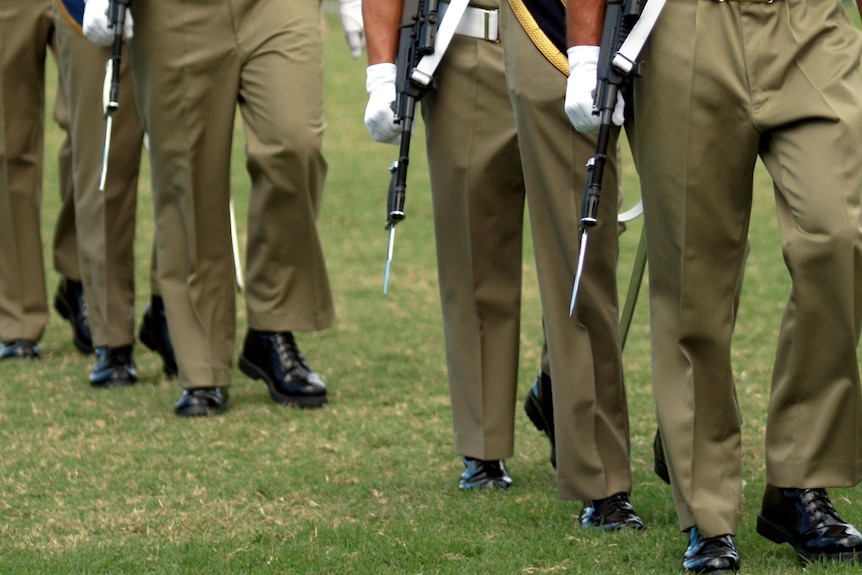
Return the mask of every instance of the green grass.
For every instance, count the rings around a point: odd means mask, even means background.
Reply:
[[[330,168],[320,222],[338,313],[337,325],[324,333],[299,335],[300,346],[330,386],[331,403],[323,410],[304,411],[271,404],[264,386],[234,371],[233,409],[222,417],[190,421],[177,419],[170,409],[180,393],[176,383],[161,379],[159,359],[138,345],[136,357],[142,381],[132,389],[92,390],[86,381],[92,361],[72,348],[69,326],[53,314],[42,342],[44,356],[39,362],[0,362],[0,574],[215,573],[523,573],[677,573],[686,541],[677,528],[668,488],[651,473],[651,442],[655,424],[650,382],[646,292],[642,292],[625,355],[632,425],[633,499],[649,528],[643,533],[597,534],[580,532],[573,523],[580,504],[558,500],[546,439],[531,426],[519,407],[516,416],[516,455],[508,462],[515,484],[507,493],[461,493],[456,486],[462,463],[454,453],[436,277],[429,191],[421,125],[417,130],[411,164],[405,222],[399,226],[389,295],[381,295],[387,235],[383,228],[388,169],[397,148],[372,143],[364,128],[364,60],[350,60],[336,15],[329,13],[325,47],[327,130],[325,146]],[[788,293],[769,179],[759,167],[751,236],[752,246],[733,354],[743,414],[745,495],[743,519],[738,538],[745,574],[801,573],[790,548],[769,544],[754,533],[754,518],[764,484],[763,433],[771,367],[781,310]],[[540,308],[532,258],[526,260],[519,402],[537,370],[541,339]],[[152,242],[152,206],[145,169],[139,202],[137,304],[139,315],[148,298],[147,263]],[[48,137],[43,218],[46,266],[57,205],[55,152],[60,136],[52,123]],[[248,184],[244,169],[242,134],[238,128],[232,182],[243,242]],[[626,287],[641,224],[636,221],[621,239],[620,287]],[[834,490],[833,499],[846,518],[862,525],[862,508],[857,490]],[[637,177],[627,161],[627,206],[637,198]],[[805,573],[850,573],[857,568],[812,566]],[[239,293],[238,335],[245,333],[245,315]],[[52,290],[58,277],[50,270],[47,284]]]

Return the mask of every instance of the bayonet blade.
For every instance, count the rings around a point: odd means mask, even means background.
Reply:
[[[588,236],[587,232],[587,228],[584,228],[581,235],[579,254],[572,291],[569,312],[569,316],[572,318],[576,304],[576,299],[578,294],[586,253]]]
[[[99,186],[99,190],[104,193],[105,187],[108,165],[108,161],[112,128],[112,116],[109,112],[106,118],[106,127],[101,170]]]
[[[390,274],[391,265],[393,254],[395,238],[395,223],[389,223],[389,231],[390,231],[385,269],[383,289],[383,294],[386,296]]]

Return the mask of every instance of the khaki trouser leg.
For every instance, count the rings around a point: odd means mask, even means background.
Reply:
[[[845,118],[856,125],[842,139],[839,124],[831,120],[828,139],[817,135],[821,118],[835,112],[836,101],[823,108],[830,77],[843,64],[858,78],[859,50],[851,50],[846,62],[833,61],[810,64],[793,49],[814,30],[833,29],[837,42],[858,36],[840,23],[821,27],[819,22],[795,21],[794,14],[818,18],[830,8],[824,4],[810,10],[793,0],[771,4],[668,2],[644,56],[651,73],[637,81],[637,136],[649,247],[654,389],[681,528],[697,525],[706,537],[737,531],[741,503],[740,422],[729,355],[735,309],[734,296],[741,279],[751,201],[752,173],[759,150],[776,181],[786,253],[794,278],[794,294],[783,326],[768,426],[767,454],[769,482],[779,476],[836,481],[835,469],[842,467],[842,482],[859,476],[859,395],[855,351],[858,290],[853,267],[858,258],[858,201],[845,199],[847,194],[858,194],[858,101],[849,104]],[[819,178],[806,174],[820,154],[840,163],[847,154],[824,141],[844,142],[853,149],[852,168],[837,171],[854,175],[843,182],[835,173]],[[830,466],[809,457],[812,447],[834,440]],[[801,425],[824,420],[850,429],[842,435]],[[799,233],[788,232],[787,218],[792,210]],[[778,458],[771,438],[779,439],[786,448]],[[809,409],[818,413],[818,419],[799,418]],[[790,19],[793,38],[781,35]],[[775,399],[793,396],[794,408]],[[796,487],[824,487],[822,483],[803,485],[784,483]],[[775,472],[779,460],[792,466]],[[823,93],[809,88],[809,82],[822,86]],[[787,439],[788,426],[795,426],[794,437]],[[820,319],[833,321],[824,332]],[[694,81],[679,70],[691,70]],[[779,77],[783,90],[773,90]],[[817,154],[807,147],[823,146]]]
[[[155,0],[131,6],[137,29],[129,47],[135,74],[135,94],[150,140],[156,220],[159,285],[164,300],[170,333],[178,362],[180,383],[185,388],[229,386],[235,331],[235,294],[229,226],[230,153],[240,65],[240,58],[234,49],[234,32],[230,26],[230,7],[220,4],[180,4],[164,0]],[[195,22],[181,29],[160,29],[158,22]],[[197,62],[194,75],[182,67],[185,58]],[[207,39],[198,45],[187,41],[196,37]]]
[[[247,19],[239,24],[248,31],[260,31],[241,38],[240,51],[257,54],[244,64],[240,72],[242,89],[240,107],[246,134],[249,173],[252,183],[248,214],[248,235],[246,251],[248,324],[250,328],[265,331],[318,331],[330,326],[334,319],[334,310],[326,266],[316,226],[327,168],[321,149],[324,128],[323,107],[323,67],[319,4],[300,0],[282,0],[275,2],[235,0],[239,11],[248,11]],[[290,31],[269,38],[273,29]],[[267,22],[269,26],[257,27],[255,21]]]
[[[47,322],[48,313],[40,225],[44,122],[43,118],[45,61],[51,32],[50,3],[18,0],[0,10],[0,33],[2,50],[0,64],[0,110],[2,114],[2,153],[0,191],[0,307],[0,341],[19,339],[39,340]]]
[[[72,138],[69,129],[70,123],[68,105],[61,75],[58,72],[57,90],[54,106],[53,117],[55,121],[66,134],[58,152],[58,186],[61,202],[54,229],[52,256],[55,270],[63,277],[76,281],[81,281],[81,274],[78,256],[78,236],[75,215],[74,174]],[[56,29],[55,27],[52,51],[56,59]]]
[[[659,424],[662,432],[680,526],[684,530],[696,524],[705,537],[736,532],[741,504],[740,423],[729,353],[735,313],[734,294],[741,274],[751,200],[752,177],[757,147],[757,134],[743,126],[732,133],[730,128],[739,125],[736,106],[725,105],[709,114],[696,114],[690,102],[703,97],[709,86],[690,86],[677,70],[690,68],[694,55],[679,38],[668,41],[674,33],[686,37],[702,31],[708,16],[695,17],[698,8],[718,5],[706,2],[668,4],[645,55],[645,62],[658,61],[648,78],[638,79],[635,97],[638,162],[644,200],[649,259],[653,381]],[[698,197],[699,203],[686,202],[686,189],[709,182],[719,193]],[[689,158],[718,158],[722,160],[692,163]],[[721,139],[702,136],[714,133],[726,133]]]
[[[862,480],[862,397],[856,351],[862,324],[862,231],[860,201],[862,181],[858,155],[862,149],[862,81],[859,70],[862,38],[839,3],[818,5],[816,11],[800,0],[789,0],[778,17],[789,21],[793,36],[778,37],[774,55],[764,50],[765,65],[754,96],[771,89],[777,81],[786,82],[787,89],[776,95],[776,107],[757,113],[758,122],[775,127],[761,155],[774,181],[784,257],[793,273],[793,287],[781,324],[767,420],[766,449],[767,480],[774,485],[793,487],[849,487]],[[830,45],[830,50],[812,50],[784,56],[776,47],[792,42]]]
[[[102,111],[102,88],[105,72],[104,62],[110,57],[111,49],[98,47],[79,35],[57,13],[55,17],[58,58],[70,113],[75,167],[75,203],[79,228],[80,262],[94,346],[120,347],[134,343],[134,240],[138,177],[143,136],[143,127],[138,116],[133,95],[129,59],[124,49],[121,71],[119,110],[114,113],[107,175],[104,192],[99,190],[102,160],[103,138],[93,136],[105,123]]]
[[[514,420],[519,348],[523,225],[525,196],[514,117],[505,82],[501,44],[455,36],[437,75],[439,91],[431,91],[422,101],[432,186],[438,271],[456,447],[458,454],[485,460],[506,459],[513,454]]]

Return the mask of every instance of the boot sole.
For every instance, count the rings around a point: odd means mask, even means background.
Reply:
[[[104,381],[98,382],[90,382],[91,386],[96,389],[107,389],[121,387],[127,387],[135,385],[137,380],[129,378],[122,378],[120,379],[112,379]]]
[[[248,360],[243,356],[241,356],[239,362],[240,371],[253,380],[263,380],[268,388],[271,399],[276,403],[288,405],[293,405],[304,408],[315,408],[320,407],[328,402],[327,395],[309,396],[293,396],[284,394],[278,391],[274,383],[266,373],[266,372]]]
[[[230,406],[230,402],[225,402],[221,407],[216,409],[203,406],[188,407],[181,409],[174,409],[174,413],[179,417],[193,418],[220,415],[227,411]]]
[[[492,479],[487,479],[483,481],[475,482],[459,482],[459,489],[467,491],[474,490],[481,490],[485,489],[492,490],[506,490],[510,487],[510,483],[507,482],[500,478],[496,478]]]

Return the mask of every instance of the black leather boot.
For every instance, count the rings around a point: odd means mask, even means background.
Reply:
[[[137,380],[137,373],[132,356],[132,346],[125,346],[116,348],[102,347],[96,349],[97,361],[92,369],[89,380],[93,387],[104,388],[134,385]]]
[[[83,283],[61,277],[54,299],[54,309],[71,324],[73,331],[73,344],[81,353],[90,354],[94,352],[87,308],[84,296]]]
[[[261,379],[267,384],[271,399],[278,403],[307,407],[319,407],[327,403],[326,386],[320,377],[312,371],[299,349],[291,332],[265,332],[248,330],[239,364],[241,371],[253,379]]]
[[[175,378],[178,374],[178,368],[167,324],[165,310],[162,298],[158,296],[152,296],[150,301],[145,308],[139,333],[139,339],[147,348],[158,353],[162,357],[163,367],[163,372],[167,378]]]
[[[762,506],[757,519],[756,529],[759,534],[776,543],[788,543],[795,549],[799,560],[804,563],[825,560],[835,560],[853,562],[859,562],[862,557],[862,536],[856,528],[839,517],[832,505],[824,489],[803,489],[783,488],[767,485],[763,498]]]
[[[538,430],[544,432],[550,441],[550,462],[556,469],[554,420],[553,409],[552,381],[551,377],[543,372],[540,372],[530,389],[524,403],[524,410],[527,416]]]

